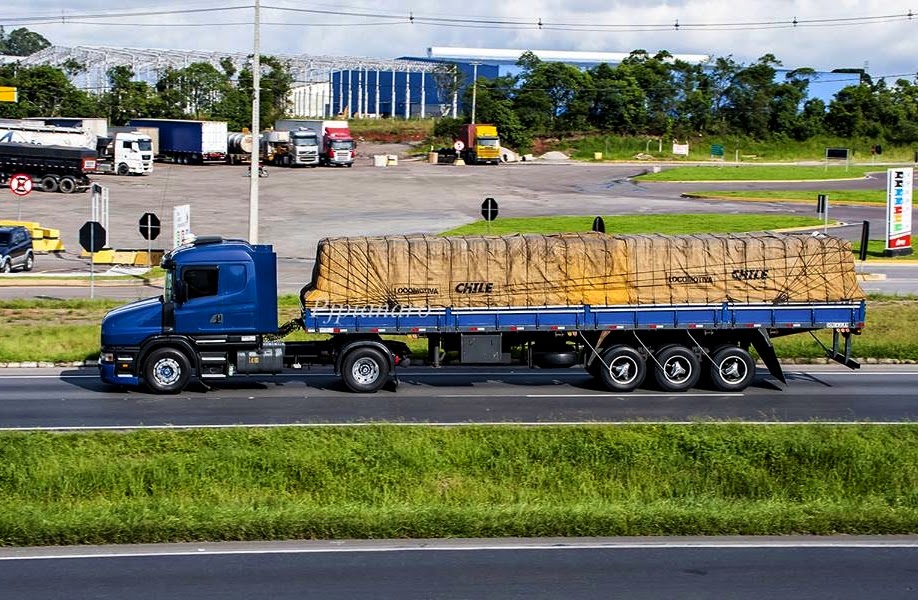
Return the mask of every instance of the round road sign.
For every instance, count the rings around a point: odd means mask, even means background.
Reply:
[[[461,152],[464,148],[465,147],[463,142],[458,140],[454,143],[454,148],[457,152]]]
[[[32,191],[33,183],[31,176],[24,174],[14,174],[9,181],[9,186],[11,190],[15,195],[22,196],[28,195]]]

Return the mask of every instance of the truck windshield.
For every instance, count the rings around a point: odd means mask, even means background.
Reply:
[[[317,138],[314,136],[305,136],[293,135],[293,141],[294,145],[305,146],[317,146]]]
[[[494,147],[499,147],[500,142],[498,138],[478,138],[477,142],[479,146]]]
[[[143,139],[138,141],[139,151],[152,151],[152,140],[143,140]]]
[[[329,144],[331,148],[337,150],[348,150],[353,149],[354,145],[353,141],[348,140],[346,141],[333,141]]]

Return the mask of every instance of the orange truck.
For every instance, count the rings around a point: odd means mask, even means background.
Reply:
[[[464,124],[461,129],[459,139],[464,144],[460,155],[467,164],[498,164],[500,160],[500,140],[495,125],[479,124]]]

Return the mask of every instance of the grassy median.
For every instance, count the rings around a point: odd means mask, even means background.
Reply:
[[[775,165],[741,165],[724,163],[712,165],[684,166],[643,174],[634,178],[638,181],[647,182],[653,181],[668,182],[707,181],[789,181],[863,179],[868,173],[886,170],[886,166],[850,166],[846,169],[844,165],[820,166]]]
[[[217,540],[525,536],[792,534],[901,534],[918,532],[918,426],[769,426],[700,424],[689,426],[468,427],[452,429],[377,425],[351,428],[59,434],[7,433],[0,435],[0,545],[33,545],[123,543]]]

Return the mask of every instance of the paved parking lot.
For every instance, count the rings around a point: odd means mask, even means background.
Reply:
[[[354,168],[287,169],[269,166],[269,177],[259,179],[260,217],[259,242],[273,244],[279,256],[280,287],[283,292],[294,292],[309,279],[317,241],[325,236],[436,233],[480,218],[480,205],[485,197],[494,197],[500,205],[500,217],[574,214],[599,215],[680,212],[770,212],[812,214],[812,206],[689,200],[678,197],[685,185],[673,184],[635,185],[625,179],[646,169],[645,165],[597,164],[568,161],[543,161],[495,166],[448,166],[401,159],[396,166],[373,167],[372,149],[364,147]],[[218,164],[190,166],[157,163],[155,172],[149,176],[98,176],[95,180],[110,189],[109,244],[114,248],[146,248],[137,227],[141,214],[154,211],[162,220],[163,232],[153,248],[171,246],[172,206],[190,204],[193,233],[245,239],[248,235],[249,189],[248,167]],[[90,193],[71,195],[34,192],[21,201],[22,218],[59,229],[67,251],[62,257],[38,257],[38,271],[89,270],[79,258],[78,229],[90,216]],[[17,200],[8,193],[0,218],[17,218]]]

